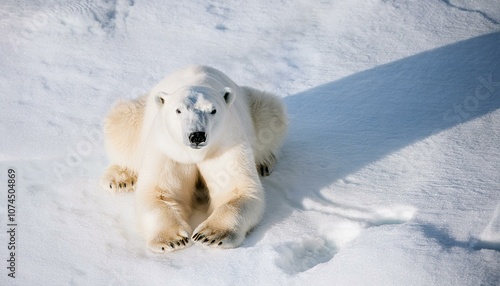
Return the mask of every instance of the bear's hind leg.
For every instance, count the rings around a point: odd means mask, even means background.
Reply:
[[[117,165],[110,165],[106,170],[100,181],[102,188],[109,190],[112,192],[129,192],[135,190],[135,185],[137,181],[137,174],[125,167],[121,167]]]
[[[283,141],[285,137],[288,126],[288,121],[286,111],[282,99],[270,93],[265,92],[249,87],[241,87],[246,96],[253,122],[255,135],[255,140],[252,144],[253,153],[254,153],[257,171],[260,176],[269,176],[273,169],[277,161]]]

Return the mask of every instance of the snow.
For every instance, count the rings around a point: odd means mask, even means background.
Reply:
[[[0,259],[3,263],[0,285],[301,285],[312,282],[322,285],[500,285],[500,63],[500,2],[492,1],[284,1],[229,2],[201,0],[191,1],[20,1],[7,0],[0,3],[0,139],[0,182],[3,193],[0,203]],[[208,64],[225,72],[238,83],[274,92],[284,98],[290,116],[290,129],[279,164],[271,176],[262,179],[268,202],[263,220],[238,249],[220,250],[195,245],[182,251],[161,255],[149,252],[136,229],[132,194],[112,194],[100,189],[97,182],[107,164],[101,129],[104,116],[118,99],[130,99],[144,93],[168,73],[193,63]],[[9,277],[7,169],[16,169],[16,278]]]

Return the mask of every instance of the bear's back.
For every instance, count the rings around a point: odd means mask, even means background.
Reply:
[[[155,94],[159,92],[172,93],[182,87],[193,86],[207,86],[217,90],[221,90],[226,87],[234,88],[236,93],[239,88],[232,80],[219,70],[211,67],[200,65],[194,65],[189,67],[176,71],[165,78],[161,81],[151,90],[151,94]]]

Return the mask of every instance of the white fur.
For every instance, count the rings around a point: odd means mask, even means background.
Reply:
[[[240,87],[220,71],[206,66],[194,66],[174,73],[162,81],[145,96],[134,101],[119,103],[108,116],[105,126],[106,146],[112,162],[102,179],[103,187],[117,191],[136,189],[136,203],[139,222],[149,246],[154,251],[163,252],[182,248],[190,244],[188,237],[193,233],[192,240],[213,246],[224,247],[235,247],[241,244],[245,236],[261,219],[264,208],[264,196],[258,173],[268,176],[273,167],[286,132],[287,123],[285,109],[278,97],[247,87]],[[209,194],[209,217],[192,232],[188,222],[199,181],[204,182]],[[205,131],[206,141],[199,144],[190,142],[190,133]]]

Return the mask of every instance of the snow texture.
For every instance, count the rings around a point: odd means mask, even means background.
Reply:
[[[198,0],[185,2],[152,0],[70,1],[3,1],[0,5],[0,190],[0,260],[3,264],[0,285],[304,285],[309,282],[318,285],[500,285],[500,1],[410,1],[227,1]],[[149,252],[136,228],[132,194],[112,194],[99,188],[98,181],[107,164],[101,129],[104,117],[116,100],[134,98],[146,92],[168,73],[191,64],[207,64],[222,70],[238,83],[277,93],[284,98],[290,117],[290,129],[281,158],[272,176],[262,178],[267,204],[264,219],[239,248],[221,251],[196,245],[182,251],[161,255]],[[9,277],[7,174],[8,168],[16,169],[16,278]]]

